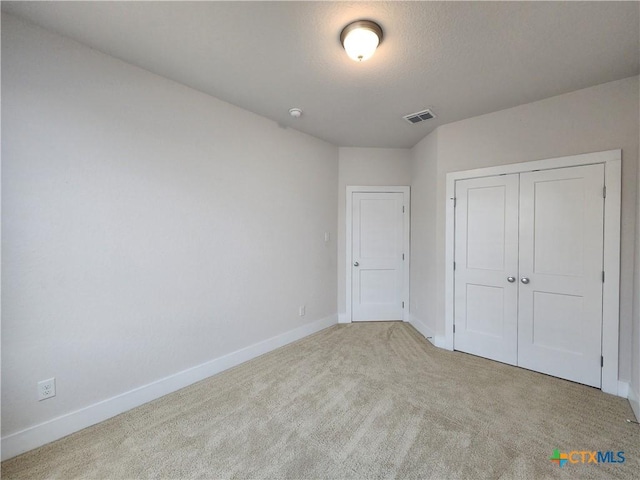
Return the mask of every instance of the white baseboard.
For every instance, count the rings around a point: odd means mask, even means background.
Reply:
[[[409,323],[420,333],[428,340],[433,343],[434,334],[431,328],[426,325],[414,315],[410,313],[409,319]]]
[[[351,323],[347,318],[347,314],[345,313],[340,313],[338,316],[338,323],[342,324]]]
[[[442,336],[438,335],[434,337],[434,345],[439,348],[440,348],[453,351],[451,350],[453,349],[447,348],[445,336]]]
[[[625,398],[628,398],[630,387],[629,383],[625,381],[618,380],[618,385],[617,396]]]
[[[632,386],[629,390],[628,399],[637,421],[640,421],[640,394],[635,391]]]
[[[435,346],[439,348],[445,348],[445,341],[444,336],[439,336],[434,333],[432,329],[415,316],[410,314],[409,319],[409,323],[431,343]]]
[[[305,325],[199,365],[78,410],[3,437],[1,441],[1,459],[5,460],[51,442],[105,420],[185,387],[278,348],[322,330],[337,323],[337,315],[332,315],[315,322]]]

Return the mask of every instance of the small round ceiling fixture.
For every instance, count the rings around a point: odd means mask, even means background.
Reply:
[[[348,56],[354,60],[360,62],[366,60],[372,56],[382,40],[383,36],[382,28],[375,22],[368,20],[358,20],[347,25],[342,31],[340,35],[341,42]]]
[[[302,110],[299,108],[291,108],[289,111],[290,116],[294,118],[300,118],[302,114]]]

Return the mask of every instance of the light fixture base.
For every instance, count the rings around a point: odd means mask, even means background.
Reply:
[[[352,31],[356,29],[361,28],[369,30],[373,32],[377,35],[379,39],[379,43],[382,43],[383,37],[383,32],[381,26],[375,22],[370,20],[359,20],[351,23],[344,27],[340,35],[340,42],[344,47],[344,42],[347,35]]]

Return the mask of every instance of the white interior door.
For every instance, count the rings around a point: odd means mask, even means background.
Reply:
[[[454,349],[515,365],[517,361],[517,298],[518,284],[516,280],[518,264],[518,174],[464,180],[456,182],[455,252],[455,282]]]
[[[387,193],[353,192],[352,203],[352,321],[383,321],[403,319],[403,254],[404,234],[403,205],[404,197],[403,193]]]
[[[518,365],[523,367],[596,387],[601,387],[602,271],[603,267],[604,167],[602,164],[523,173],[520,178],[520,255]]]

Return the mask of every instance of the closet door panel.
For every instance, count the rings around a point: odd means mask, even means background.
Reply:
[[[517,283],[508,281],[508,277],[517,277],[518,251],[518,174],[457,181],[456,185],[455,267],[454,349],[515,365],[517,361]]]
[[[597,387],[601,386],[602,279],[604,199],[602,194],[604,182],[604,165],[591,165],[520,174],[520,235],[518,315],[518,365],[530,369]]]

